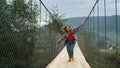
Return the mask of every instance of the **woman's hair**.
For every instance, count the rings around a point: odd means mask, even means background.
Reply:
[[[67,29],[67,26],[71,27],[69,26],[71,25],[67,25],[62,28],[62,32],[67,32],[66,27]]]

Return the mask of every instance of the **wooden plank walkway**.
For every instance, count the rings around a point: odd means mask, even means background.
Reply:
[[[68,58],[69,60],[68,56],[67,51],[65,46],[63,49],[53,61],[49,64],[47,64],[49,65],[45,67],[47,68],[91,68],[87,62],[80,49],[78,45],[78,43],[75,44],[74,53],[74,61],[70,62],[68,62]]]

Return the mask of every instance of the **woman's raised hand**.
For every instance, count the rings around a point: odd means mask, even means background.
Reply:
[[[56,43],[56,48],[58,48],[58,45]]]
[[[85,25],[84,24],[84,22],[82,22],[81,26]]]

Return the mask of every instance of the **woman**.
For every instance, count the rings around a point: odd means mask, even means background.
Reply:
[[[83,25],[83,24],[78,27],[74,29],[70,29],[72,28],[68,25],[63,28],[63,32],[64,30],[65,32],[61,39],[57,42],[56,46],[57,48],[59,44],[63,41],[65,41],[63,42],[67,45],[66,48],[67,46],[67,51],[69,56],[69,60],[68,61],[70,62],[74,60],[73,55],[74,46],[76,41],[75,37],[74,36],[81,28]]]

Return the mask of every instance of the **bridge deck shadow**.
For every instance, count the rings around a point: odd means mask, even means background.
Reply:
[[[87,62],[79,47],[77,42],[76,42],[74,50],[74,61],[70,62],[68,62],[68,58],[69,60],[66,48],[65,46],[63,49],[58,55],[51,63],[46,66],[46,68],[91,68]]]

